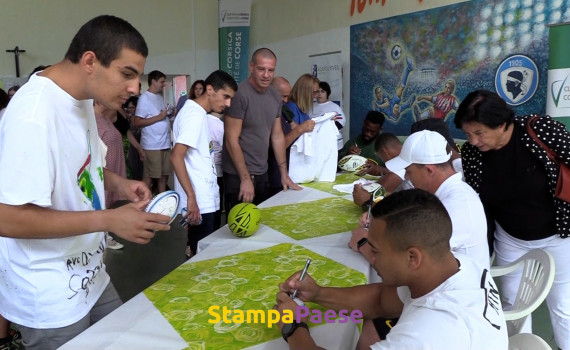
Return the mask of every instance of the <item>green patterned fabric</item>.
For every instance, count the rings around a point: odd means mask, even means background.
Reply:
[[[266,323],[237,323],[225,324],[221,322],[213,324],[207,322],[215,318],[207,311],[211,305],[220,305],[220,316],[224,305],[231,310],[270,310],[275,303],[279,283],[285,281],[291,274],[303,268],[308,257],[313,260],[307,272],[322,286],[353,286],[367,283],[364,274],[343,265],[300,246],[292,244],[279,244],[269,248],[208,260],[190,263],[182,265],[144,291],[147,297],[178,332],[187,343],[189,349],[241,349],[282,337],[276,325],[269,329]],[[310,303],[306,306],[312,310],[319,309],[324,312],[325,309],[315,304]]]
[[[270,207],[261,209],[262,223],[296,240],[300,240],[349,231],[357,227],[359,218],[362,213],[361,208],[357,206],[350,200],[339,197],[332,197],[309,202],[304,202],[279,206]]]
[[[316,182],[304,183],[301,185],[336,195],[346,195],[346,194],[333,189],[333,186],[337,184],[346,184],[351,183],[359,179],[360,177],[351,173],[346,173],[337,173],[336,178],[334,182]]]
[[[354,182],[361,178],[377,181],[380,177],[370,175],[358,176],[353,173],[343,172],[337,174],[334,182],[316,182],[304,183],[301,185],[339,196],[343,196],[347,194],[333,189],[333,186],[339,184],[349,184]]]

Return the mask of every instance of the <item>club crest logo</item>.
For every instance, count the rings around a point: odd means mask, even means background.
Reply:
[[[537,90],[539,78],[539,73],[536,64],[529,57],[522,55],[514,55],[503,60],[496,71],[495,80],[495,88],[498,94],[510,105],[516,106],[524,103],[530,100]]]

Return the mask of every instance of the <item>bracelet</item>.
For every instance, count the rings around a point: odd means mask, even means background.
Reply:
[[[361,247],[368,243],[368,242],[367,238],[361,238],[357,243],[357,250],[360,252]]]

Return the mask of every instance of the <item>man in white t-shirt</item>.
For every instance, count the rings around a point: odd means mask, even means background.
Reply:
[[[438,132],[423,130],[412,134],[405,141],[399,156],[385,163],[388,169],[394,172],[405,170],[405,177],[410,180],[414,187],[425,190],[436,195],[440,199],[450,215],[453,225],[453,231],[450,243],[453,253],[461,253],[475,260],[484,267],[489,267],[490,257],[487,236],[487,229],[486,218],[482,204],[476,192],[462,180],[462,174],[456,172],[451,162],[451,151],[447,140]]]
[[[383,282],[344,288],[318,286],[313,278],[307,274],[301,282],[299,271],[279,286],[276,308],[283,314],[283,310],[291,310],[296,314],[297,304],[288,294],[297,289],[297,297],[305,302],[315,302],[327,308],[338,310],[360,310],[366,319],[381,317],[401,317],[386,339],[370,345],[370,349],[483,349],[506,350],[508,346],[508,335],[497,288],[487,269],[468,257],[452,254],[449,245],[452,229],[451,221],[445,207],[434,195],[419,189],[412,189],[393,193],[373,207],[368,244],[374,253],[374,267]],[[305,327],[306,319],[297,320],[295,315],[294,322],[284,327],[283,323],[278,323],[284,338],[288,341],[290,349],[317,349],[316,344]]]
[[[86,23],[75,36],[63,60],[32,76],[11,101],[0,124],[0,250],[0,314],[18,327],[22,335],[23,343],[27,349],[56,349],[116,308],[121,302],[106,272],[103,257],[106,230],[132,242],[147,243],[157,230],[169,230],[167,216],[142,212],[152,195],[144,183],[125,179],[104,168],[105,153],[98,135],[92,100],[97,100],[109,108],[119,109],[131,94],[136,94],[148,51],[144,38],[128,22],[113,16],[99,16]],[[105,189],[135,202],[116,209],[105,210]]]
[[[393,172],[402,174],[416,188],[422,189],[436,195],[441,201],[447,210],[451,218],[453,228],[450,243],[452,252],[468,256],[486,268],[489,268],[490,259],[487,232],[486,218],[482,204],[478,196],[472,188],[462,180],[462,174],[456,172],[451,162],[451,148],[445,138],[438,132],[423,130],[409,136],[404,143],[398,156],[386,162],[388,169]],[[364,255],[370,262],[373,258],[373,253],[368,245],[359,246],[358,242],[367,236],[367,231],[363,229],[358,229],[353,232],[351,247]],[[374,321],[381,338],[389,330],[382,326],[384,322]],[[368,330],[369,325],[365,324],[364,328]]]
[[[141,139],[140,144],[146,155],[143,170],[143,181],[150,187],[153,178],[158,180],[158,192],[160,193],[166,190],[168,178],[172,172],[172,167],[170,162],[171,146],[171,138],[170,133],[171,127],[169,114],[174,112],[166,106],[162,94],[166,80],[165,74],[159,71],[155,70],[148,73],[148,81],[149,89],[140,96],[133,121],[135,127],[141,128]]]
[[[225,108],[230,106],[231,100],[238,88],[234,79],[227,73],[221,70],[217,70],[209,75],[205,81],[206,87],[205,92],[194,100],[188,100],[185,104],[175,120],[173,129],[175,145],[170,158],[175,172],[175,189],[181,196],[181,202],[186,206],[187,212],[185,218],[188,225],[188,239],[186,253],[189,258],[196,253],[197,242],[214,231],[215,213],[220,207],[220,201],[216,167],[214,160],[213,148],[209,133],[207,113],[212,112],[222,113]]]

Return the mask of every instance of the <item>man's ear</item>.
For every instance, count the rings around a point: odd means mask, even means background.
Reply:
[[[215,91],[212,85],[207,85],[206,87],[206,91],[209,96],[210,96],[215,93]]]
[[[95,66],[98,61],[96,56],[94,52],[92,51],[85,51],[81,57],[80,62],[82,68],[87,71],[85,72],[92,73],[93,71]]]
[[[423,252],[418,248],[413,246],[407,249],[408,255],[408,266],[411,271],[416,270],[421,266],[423,259]]]
[[[436,166],[432,164],[425,164],[424,166],[427,171],[427,172],[431,177],[434,173],[435,175],[436,167]]]

